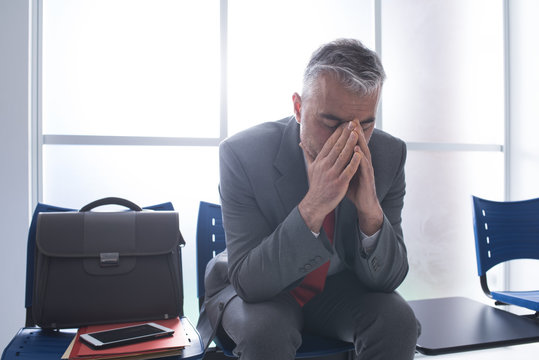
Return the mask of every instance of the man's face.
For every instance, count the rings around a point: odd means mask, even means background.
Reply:
[[[294,108],[296,120],[300,125],[300,139],[304,150],[308,152],[314,160],[331,134],[342,124],[352,121],[356,123],[357,127],[363,129],[365,139],[368,143],[374,129],[376,112],[379,96],[379,92],[369,96],[361,96],[346,89],[331,75],[322,75],[313,84],[310,95],[305,99],[301,99],[298,94],[294,94]]]

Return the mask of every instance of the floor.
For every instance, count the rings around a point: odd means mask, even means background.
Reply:
[[[466,352],[450,354],[431,356],[420,354],[415,355],[415,359],[432,360],[539,360],[539,342],[534,343],[518,345],[507,347],[503,347],[491,349],[470,351]]]

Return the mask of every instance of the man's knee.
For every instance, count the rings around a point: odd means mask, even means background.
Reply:
[[[241,334],[241,339],[236,336],[235,343],[241,342],[259,345],[260,342],[278,346],[281,343],[290,339],[295,340],[294,342],[300,342],[301,337],[298,328],[290,323],[289,319],[286,319],[283,314],[271,316],[265,316],[263,317],[257,316],[251,319],[244,319],[243,325],[237,324],[242,327]]]
[[[375,305],[371,314],[363,319],[363,324],[361,324],[356,342],[356,349],[359,354],[365,355],[370,354],[364,358],[375,359],[412,359],[415,351],[415,347],[420,328],[413,311],[406,301],[394,292],[393,294],[373,294],[373,298]],[[368,323],[365,329],[365,321]]]
[[[284,303],[269,304],[269,303],[247,304],[238,299],[236,304],[231,304],[225,311],[222,324],[225,331],[236,345],[234,352],[242,358],[249,359],[293,359],[296,351],[301,343],[301,316]]]
[[[387,326],[391,328],[391,332],[402,333],[410,333],[418,337],[418,324],[414,312],[407,302],[398,295],[399,294],[387,294],[389,297],[387,303],[381,310],[380,315]]]
[[[301,336],[299,330],[283,319],[281,314],[281,316],[266,317],[244,322],[242,331],[236,333],[233,339],[236,345],[233,352],[242,359],[271,360],[277,360],[294,359],[296,351],[301,343]]]

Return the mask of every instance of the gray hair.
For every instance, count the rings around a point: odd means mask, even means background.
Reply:
[[[303,92],[302,96],[305,97],[309,95],[314,81],[322,74],[332,73],[341,84],[346,88],[361,95],[372,95],[380,90],[385,79],[385,72],[377,54],[363,45],[360,41],[352,39],[338,39],[322,46],[314,52],[305,70],[303,82]]]

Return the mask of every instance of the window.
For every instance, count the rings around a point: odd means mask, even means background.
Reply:
[[[294,92],[301,93],[303,73],[308,60],[313,51],[322,44],[340,37],[351,37],[361,39],[369,48],[374,48],[374,35],[373,0],[341,0],[337,1],[315,0],[281,0],[265,2],[244,0],[230,0],[228,12],[228,111],[229,133],[233,134],[256,123],[276,120],[292,115],[292,96]]]
[[[407,185],[403,223],[411,268],[409,276],[399,290],[407,299],[462,295],[482,298],[475,273],[470,194],[502,200],[505,189],[505,133],[504,30],[502,1],[466,0],[447,2],[423,0],[385,1],[381,0],[297,1],[254,2],[245,0],[184,1],[162,0],[50,0],[41,2],[42,33],[39,149],[39,201],[75,208],[103,196],[121,196],[144,206],[171,200],[180,214],[180,226],[187,243],[183,251],[185,312],[195,322],[197,317],[195,242],[198,201],[218,202],[218,142],[225,137],[260,122],[277,120],[292,114],[291,95],[301,91],[303,70],[311,53],[321,44],[339,37],[354,37],[380,52],[387,74],[377,126],[408,142]]]
[[[161,0],[149,1],[116,0],[109,1],[52,0],[43,2],[43,92],[42,125],[44,134],[120,136],[184,137],[219,138],[220,24],[219,2]]]
[[[495,200],[504,200],[504,155],[503,151],[505,122],[504,75],[504,30],[502,1],[480,0],[437,1],[423,0],[406,0],[396,2],[382,1],[381,13],[382,25],[382,59],[388,75],[382,99],[382,125],[385,130],[405,140],[408,145],[408,158],[406,168],[407,192],[403,217],[403,228],[409,255],[410,272],[400,289],[407,298],[424,298],[454,295],[471,296],[484,300],[477,278],[471,207],[471,194]],[[503,272],[491,279],[503,286]]]
[[[42,2],[42,81],[41,124],[42,132],[40,201],[76,208],[96,199],[109,196],[124,197],[142,206],[171,201],[180,215],[180,226],[187,243],[183,251],[185,310],[189,317],[196,320],[198,311],[195,274],[196,265],[194,240],[199,200],[218,202],[218,144],[221,137],[220,82],[220,5],[219,1],[127,0],[50,0]]]

